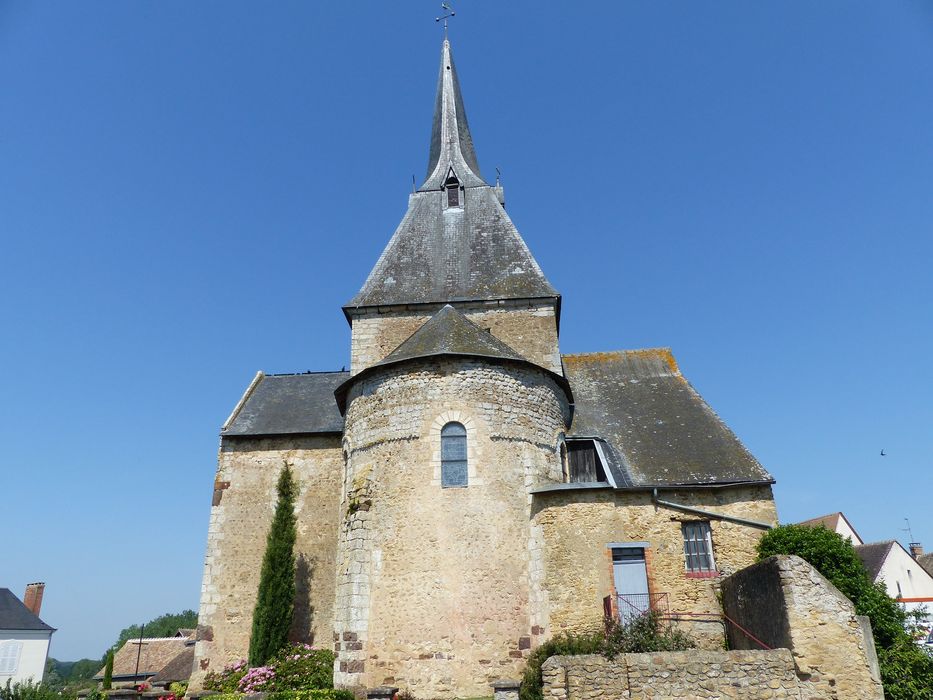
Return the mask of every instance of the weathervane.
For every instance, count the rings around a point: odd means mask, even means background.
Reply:
[[[448,23],[447,20],[451,17],[455,16],[456,13],[448,3],[444,2],[440,7],[447,13],[443,15],[435,18],[436,23],[442,20],[444,23],[445,39],[447,35]]]

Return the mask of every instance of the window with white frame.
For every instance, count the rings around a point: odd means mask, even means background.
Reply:
[[[716,574],[716,570],[713,553],[710,524],[704,521],[695,521],[682,523],[686,569],[687,573],[706,575]]]
[[[443,426],[441,433],[441,487],[466,487],[468,483],[467,440],[467,429],[459,422],[450,422]]]
[[[11,675],[15,673],[17,669],[22,647],[22,642],[14,640],[0,642],[0,674],[7,675]]]

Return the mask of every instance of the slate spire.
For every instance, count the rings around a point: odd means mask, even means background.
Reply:
[[[485,184],[480,172],[468,124],[449,40],[445,37],[442,46],[426,179],[420,190],[437,189],[445,182],[451,169],[459,180],[467,187]]]
[[[482,179],[469,129],[449,41],[445,38],[442,47],[432,130],[427,177],[419,189],[410,195],[406,213],[360,290],[343,308],[348,320],[359,310],[377,307],[519,299],[547,299],[559,307],[559,294],[549,282],[503,207],[501,188],[491,186]]]

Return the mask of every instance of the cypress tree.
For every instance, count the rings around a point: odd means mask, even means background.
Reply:
[[[261,666],[268,662],[286,643],[293,616],[296,562],[294,552],[296,536],[296,520],[294,512],[294,505],[298,489],[287,463],[283,468],[277,484],[277,501],[273,519],[269,532],[260,577],[256,606],[254,610],[248,660],[251,666]]]
[[[112,679],[114,659],[114,650],[110,649],[107,654],[102,685],[102,689],[109,690],[112,688]]]

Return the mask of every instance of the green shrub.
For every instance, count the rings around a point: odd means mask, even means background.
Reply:
[[[298,494],[298,486],[287,463],[282,469],[277,486],[277,501],[272,523],[268,533],[253,617],[249,649],[249,662],[252,667],[261,667],[286,645],[294,607],[296,562],[294,551],[296,532],[295,500]]]
[[[639,653],[657,651],[672,651],[692,648],[696,645],[689,636],[669,625],[663,624],[663,619],[659,612],[649,612],[624,623],[614,620],[608,621],[604,630],[581,634],[563,634],[542,643],[529,656],[520,687],[520,700],[543,700],[543,684],[541,666],[550,656],[600,654],[611,660],[621,653]]]
[[[913,700],[933,698],[933,658],[930,653],[907,639],[901,639],[888,648],[878,650],[879,661],[886,700]]]
[[[602,632],[578,635],[564,634],[546,641],[536,648],[529,656],[520,687],[520,700],[540,700],[543,696],[541,666],[549,657],[559,655],[580,655],[601,653],[604,643],[604,636]]]
[[[113,649],[109,649],[106,655],[106,659],[105,668],[102,685],[102,689],[109,690],[112,688],[112,679],[114,659],[115,654]]]
[[[30,680],[23,682],[12,683],[12,679],[7,679],[6,684],[0,687],[0,700],[61,700],[59,693],[41,683],[37,684]]]
[[[696,645],[689,635],[669,624],[663,624],[661,613],[652,611],[646,614],[640,615],[625,623],[613,620],[608,626],[603,653],[607,658],[612,659],[619,654],[630,653],[641,653],[661,651],[678,651],[694,648]]]
[[[276,691],[296,691],[326,689],[333,689],[333,669],[335,657],[334,652],[324,649],[316,649],[306,644],[292,644],[280,651],[269,664],[275,672],[274,687]]]

